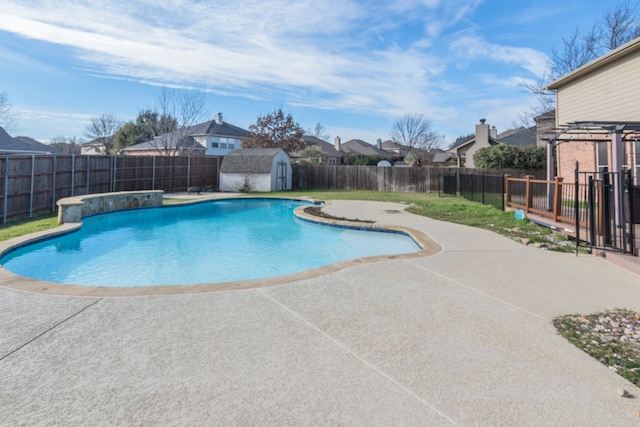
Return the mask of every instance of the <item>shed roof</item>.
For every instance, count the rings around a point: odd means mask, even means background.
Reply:
[[[237,149],[230,152],[224,157],[220,170],[221,173],[270,174],[272,169],[274,157],[279,153],[284,151],[279,148],[249,148],[245,149]]]

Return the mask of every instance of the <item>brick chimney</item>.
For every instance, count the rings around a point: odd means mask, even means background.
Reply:
[[[547,141],[555,132],[556,124],[555,113],[555,109],[553,109],[533,118],[536,124],[536,142],[537,146],[542,147],[547,147]]]
[[[223,114],[221,112],[217,112],[215,116],[215,120],[216,124],[221,125],[223,124]]]
[[[336,151],[340,152],[341,150],[341,140],[339,136],[336,136],[334,142],[334,146]]]
[[[492,130],[488,124],[486,124],[486,120],[482,117],[479,124],[476,124],[475,129],[475,143],[466,151],[465,155],[465,159],[466,167],[471,168],[475,168],[475,163],[473,157],[474,155],[479,149],[490,146],[489,142],[489,138],[492,132]]]
[[[495,140],[497,140],[497,130],[495,126],[491,126],[490,131],[490,137]]]
[[[488,147],[489,145],[490,127],[487,123],[486,125],[486,121],[483,117],[481,120],[480,118],[480,123],[476,125],[475,139],[476,143],[475,145],[479,148],[484,147]]]

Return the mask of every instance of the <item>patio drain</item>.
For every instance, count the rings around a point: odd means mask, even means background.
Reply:
[[[403,213],[399,210],[385,210],[386,213],[392,214],[396,214]]]

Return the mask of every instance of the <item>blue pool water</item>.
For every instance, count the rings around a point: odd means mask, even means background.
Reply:
[[[308,204],[304,202],[278,199],[234,199],[207,202],[192,205],[123,211],[84,218],[82,227],[77,231],[17,248],[0,259],[2,266],[15,274],[36,279],[68,284],[99,286],[142,286],[213,283],[264,278],[299,272],[341,261],[369,256],[411,253],[421,249],[409,236],[395,233],[367,231],[326,226],[296,219],[293,213],[295,207]]]

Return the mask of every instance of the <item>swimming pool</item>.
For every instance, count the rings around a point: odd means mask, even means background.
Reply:
[[[12,273],[31,278],[65,284],[112,287],[122,287],[218,283],[268,278],[300,272],[347,260],[378,255],[406,254],[421,250],[420,246],[407,235],[328,226],[297,219],[293,212],[296,207],[311,204],[301,201],[278,199],[227,199],[194,204],[114,212],[85,218],[79,230],[15,248],[0,258],[0,264]]]

